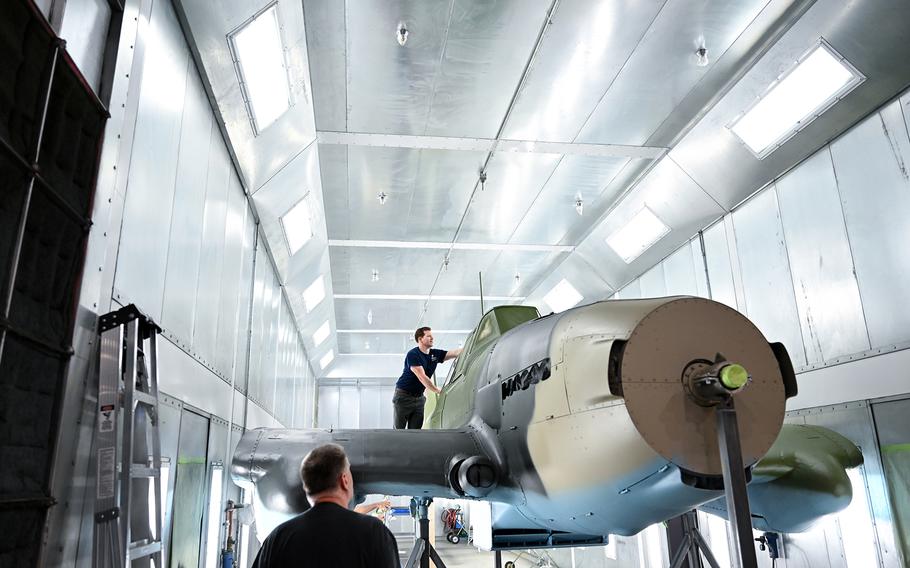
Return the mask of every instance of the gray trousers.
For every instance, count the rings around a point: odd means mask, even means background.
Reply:
[[[424,407],[426,400],[425,396],[421,395],[415,396],[397,388],[394,393],[392,401],[394,410],[394,429],[421,429],[424,419]]]

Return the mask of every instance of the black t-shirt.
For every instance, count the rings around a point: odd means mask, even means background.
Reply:
[[[396,388],[404,390],[412,394],[420,395],[424,392],[425,387],[411,370],[411,366],[422,366],[428,378],[432,378],[438,364],[443,362],[447,353],[445,350],[431,349],[426,354],[421,351],[419,347],[415,347],[407,353],[402,374],[396,384]]]
[[[251,568],[301,567],[324,568],[355,568],[359,567],[400,568],[400,562],[396,540],[386,526],[377,518],[351,511],[333,503],[322,502],[278,527],[266,538]]]

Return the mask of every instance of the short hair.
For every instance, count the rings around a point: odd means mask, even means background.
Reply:
[[[431,330],[431,328],[429,327],[419,327],[415,332],[415,341],[419,341],[425,334],[427,332]]]
[[[310,451],[301,462],[300,475],[305,492],[310,496],[319,494],[337,487],[339,478],[348,465],[348,460],[343,448],[336,444],[325,444]]]

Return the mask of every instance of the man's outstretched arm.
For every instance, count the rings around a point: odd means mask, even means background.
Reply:
[[[442,391],[433,384],[432,380],[427,376],[422,366],[418,365],[414,366],[411,366],[410,369],[417,377],[420,382],[430,391],[438,394]]]
[[[463,352],[463,348],[457,348],[447,351],[447,352],[444,358],[444,362],[449,360],[457,357]]]

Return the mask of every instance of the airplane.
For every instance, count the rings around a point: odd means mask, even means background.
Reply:
[[[606,544],[609,534],[628,536],[696,508],[724,517],[726,512],[714,412],[695,386],[705,379],[734,398],[753,524],[757,530],[788,533],[806,530],[818,519],[847,507],[853,495],[847,470],[863,463],[859,448],[841,435],[821,427],[784,423],[785,400],[797,394],[796,378],[784,345],[769,342],[750,320],[724,304],[701,298],[683,297],[602,301],[541,317],[533,306],[505,305],[488,310],[471,333],[422,430],[255,429],[245,432],[233,456],[232,475],[236,484],[254,490],[254,510],[261,534],[309,507],[298,476],[300,462],[313,447],[330,442],[345,447],[358,495],[376,494],[469,499],[490,502],[493,550]]]

